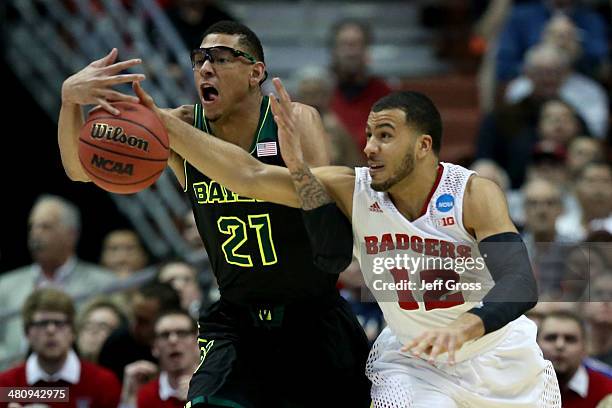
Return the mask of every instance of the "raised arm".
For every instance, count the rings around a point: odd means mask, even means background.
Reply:
[[[292,178],[293,185],[298,194],[301,207],[306,210],[312,210],[334,201],[346,216],[351,220],[352,210],[352,200],[354,188],[354,169],[338,166],[311,170],[308,165],[306,155],[309,150],[311,141],[310,134],[325,135],[325,131],[319,114],[314,108],[298,104],[292,103],[288,93],[279,79],[275,78],[273,82],[280,98],[278,101],[271,95],[271,105],[273,114],[279,130],[279,141],[283,158]],[[320,149],[327,145],[327,141],[319,140]],[[300,110],[306,110],[302,115]]]
[[[90,179],[81,165],[78,156],[78,141],[80,130],[84,123],[81,105],[99,105],[114,115],[119,114],[118,110],[110,105],[112,102],[119,101],[138,102],[138,98],[115,91],[111,87],[115,85],[145,79],[143,74],[117,74],[120,72],[141,63],[140,59],[134,59],[122,62],[116,63],[117,55],[117,49],[113,48],[109,54],[102,58],[91,63],[80,71],[65,80],[62,86],[62,103],[58,123],[58,142],[63,166],[69,178],[74,181],[88,182]]]
[[[168,113],[158,108],[151,97],[146,93],[138,83],[134,83],[134,89],[143,104],[156,112],[166,127],[170,136],[170,145],[174,151],[207,176],[219,182],[232,191],[240,195],[294,207],[301,207],[288,170],[279,166],[267,165],[255,159],[240,147],[211,136]],[[321,175],[323,183],[331,190],[335,189],[336,180],[334,167],[322,167],[314,170],[316,174]]]

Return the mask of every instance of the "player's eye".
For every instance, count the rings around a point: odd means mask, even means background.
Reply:
[[[367,132],[366,133],[366,139],[369,140],[371,138],[372,134],[373,133]]]
[[[384,140],[390,139],[392,136],[391,134],[386,132],[382,132],[381,134],[380,132],[380,138]]]

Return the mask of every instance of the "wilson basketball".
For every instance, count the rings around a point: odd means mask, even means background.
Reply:
[[[155,113],[141,104],[126,102],[117,102],[112,104],[121,112],[115,116],[100,108],[91,111],[81,131],[79,139],[79,160],[92,181],[101,188],[110,192],[124,194],[136,193],[152,185],[165,169],[169,155],[169,139],[165,128]]]

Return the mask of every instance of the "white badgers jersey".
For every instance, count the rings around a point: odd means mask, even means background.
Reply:
[[[354,188],[352,221],[356,256],[359,261],[367,285],[381,307],[388,325],[403,344],[428,329],[447,326],[460,315],[474,307],[481,305],[481,300],[494,284],[493,280],[479,251],[477,241],[466,230],[463,224],[463,198],[468,180],[475,173],[460,166],[447,163],[439,163],[436,181],[419,217],[412,221],[407,220],[397,209],[387,193],[372,190],[369,168],[357,168]],[[497,331],[465,344],[456,355],[456,360],[460,361],[493,347],[503,335],[508,326]],[[438,359],[443,362],[448,357],[445,353]]]

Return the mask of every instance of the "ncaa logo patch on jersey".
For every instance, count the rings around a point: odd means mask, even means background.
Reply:
[[[442,194],[444,195],[439,196],[437,200],[436,201],[436,207],[438,211],[443,212],[447,212],[451,210],[454,206],[454,198],[452,195],[448,194]]]

